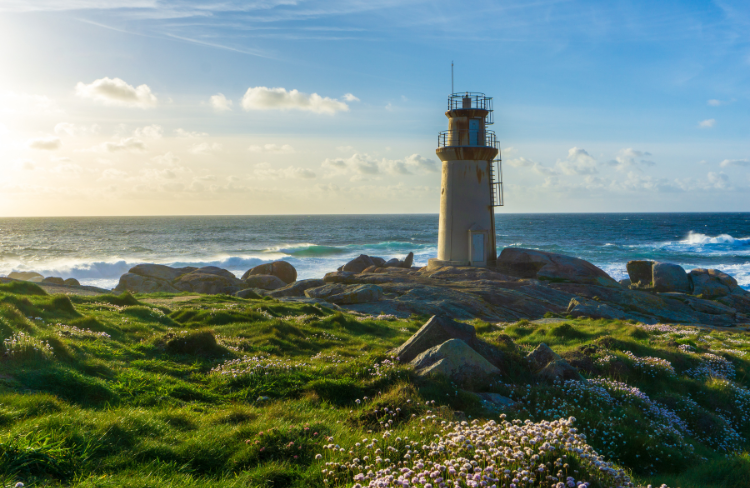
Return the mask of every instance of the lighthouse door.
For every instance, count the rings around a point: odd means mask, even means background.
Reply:
[[[469,119],[469,145],[474,146],[479,146],[479,125],[480,119]]]

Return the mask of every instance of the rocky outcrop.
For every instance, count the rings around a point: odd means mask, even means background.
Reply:
[[[297,272],[293,265],[285,261],[275,261],[275,262],[263,264],[255,267],[249,270],[242,276],[241,280],[247,280],[250,276],[257,275],[269,275],[277,277],[285,284],[289,284],[295,282],[297,278]]]
[[[197,269],[188,273],[181,275],[173,281],[173,286],[181,291],[209,294],[233,294],[247,286],[229,271],[216,267],[209,266]]]
[[[632,260],[627,263],[626,267],[631,284],[643,287],[652,287],[652,268],[655,261],[643,260]]]
[[[350,261],[344,265],[342,271],[356,273],[360,273],[369,267],[375,265],[371,258],[368,256],[363,254],[358,257]]]
[[[354,285],[328,284],[323,286],[314,288],[310,288],[304,291],[305,295],[309,298],[319,298],[335,304],[355,304],[375,302],[380,300],[383,296],[383,290],[379,286],[370,284]]]
[[[497,263],[498,270],[509,275],[524,278],[535,278],[539,280],[591,284],[602,286],[621,287],[618,283],[602,270],[587,261],[574,257],[534,250],[519,248],[504,248],[499,257]]]
[[[287,284],[278,277],[271,275],[266,275],[259,274],[248,276],[241,281],[249,288],[258,288],[264,290],[276,290],[287,286]]]
[[[250,288],[246,288],[248,289],[241,290],[234,293],[234,296],[245,299],[263,299],[263,295],[260,293],[264,291],[262,290]]]
[[[655,262],[652,267],[652,284],[655,291],[660,292],[676,292],[689,293],[691,288],[687,273],[681,266],[671,263]]]
[[[492,378],[500,375],[501,371],[493,365],[463,341],[459,339],[451,339],[439,345],[424,351],[409,363],[414,366],[417,375],[424,376],[435,374],[441,374],[460,385],[475,384],[488,381]]]
[[[173,286],[170,282],[129,272],[121,276],[118,285],[114,290],[120,292],[127,291],[135,293],[154,293],[158,292],[179,293],[179,290]]]
[[[248,287],[229,271],[216,267],[210,267],[196,268],[192,267],[180,268],[172,268],[167,266],[154,264],[142,264],[131,268],[128,273],[121,276],[115,291],[128,291],[136,293],[150,293],[159,292],[178,293],[183,291],[210,294],[216,294],[220,293],[231,294]]]
[[[325,281],[321,279],[310,279],[306,280],[300,280],[267,293],[265,294],[274,298],[289,297],[305,297],[305,290],[312,288],[320,287],[325,285]]]
[[[65,284],[64,279],[60,277],[46,277],[40,282],[45,283],[56,284],[61,285]]]
[[[80,282],[77,279],[73,278],[69,278],[64,280],[64,284],[68,286],[81,286]]]
[[[707,298],[714,298],[723,297],[731,294],[739,288],[741,290],[736,280],[722,271],[715,269],[709,269],[697,268],[690,271],[689,276],[692,286],[694,295],[700,295]]]
[[[41,282],[45,277],[39,273],[33,272],[24,272],[14,271],[8,274],[8,278],[12,278],[18,280],[34,282]]]
[[[575,298],[571,300],[567,310],[568,314],[574,317],[588,317],[596,319],[601,319],[622,320],[628,318],[627,314],[623,311],[619,309],[597,301],[580,298]]]
[[[128,272],[144,277],[167,282],[170,282],[182,275],[196,270],[197,268],[193,267],[173,268],[165,265],[155,264],[139,264],[130,269]]]
[[[411,268],[413,264],[414,257],[414,253],[413,252],[409,252],[407,256],[401,264],[401,267],[406,268]]]
[[[389,353],[398,357],[399,361],[404,362],[409,362],[423,352],[429,349],[437,346],[451,339],[459,339],[467,343],[474,343],[476,339],[476,332],[473,326],[456,321],[444,316],[433,316],[413,335],[403,344]]]
[[[541,343],[535,350],[528,354],[526,358],[529,365],[533,372],[543,378],[550,381],[573,380],[585,381],[575,368],[568,363],[545,344]]]

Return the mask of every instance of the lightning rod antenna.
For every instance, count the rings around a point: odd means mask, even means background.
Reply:
[[[454,65],[452,60],[451,65],[451,94],[455,93],[454,92]]]

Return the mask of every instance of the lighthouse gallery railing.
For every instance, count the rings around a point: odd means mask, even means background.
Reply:
[[[497,138],[493,131],[469,130],[449,130],[438,133],[438,147],[464,146],[477,147],[487,147],[498,148]]]

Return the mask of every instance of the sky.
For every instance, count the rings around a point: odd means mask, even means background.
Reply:
[[[446,108],[451,89],[451,61],[455,66],[455,91],[481,91],[494,98],[494,129],[501,144],[506,205],[498,212],[639,212],[750,211],[750,5],[745,1],[477,1],[461,5],[448,1],[375,0],[221,0],[1,0],[0,5],[0,216],[178,215],[438,213],[441,163],[435,154],[438,132],[447,129]]]

